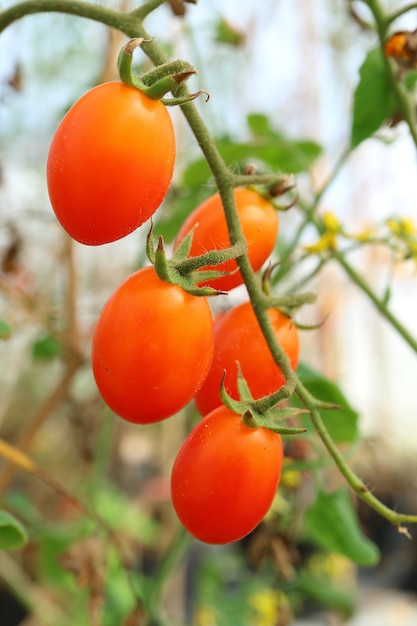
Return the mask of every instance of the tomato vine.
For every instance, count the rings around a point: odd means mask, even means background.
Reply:
[[[148,240],[148,254],[160,279],[175,283],[188,292],[188,297],[211,295],[215,286],[207,273],[205,283],[213,285],[212,292],[203,293],[193,282],[197,273],[229,261],[237,265],[247,291],[252,309],[275,364],[283,374],[282,386],[266,398],[245,398],[246,418],[242,425],[257,428],[264,426],[256,422],[256,413],[266,414],[277,405],[296,397],[308,414],[317,433],[340,472],[356,495],[405,535],[409,531],[402,524],[417,524],[417,514],[404,514],[388,507],[375,496],[350,466],[325,424],[324,411],[335,408],[334,404],[323,401],[311,393],[295,371],[295,365],[280,342],[268,311],[275,306],[289,313],[314,300],[312,293],[275,297],[269,293],[252,264],[239,215],[235,191],[239,187],[261,186],[269,188],[280,186],[286,178],[281,174],[235,173],[228,167],[206,125],[202,114],[191,100],[195,94],[190,94],[182,81],[170,84],[174,95],[174,104],[178,104],[210,169],[224,211],[230,246],[224,251],[204,252],[206,242],[197,259],[180,256],[167,259],[162,239],[155,245],[151,234]],[[317,263],[308,278],[318,273],[327,261],[336,261],[351,280],[367,297],[385,319],[405,341],[413,351],[417,353],[417,340],[392,312],[386,299],[378,297],[371,287],[349,261],[347,251],[342,251],[334,244],[340,231],[317,214],[321,201],[351,152],[350,146],[335,165],[329,179],[316,193],[310,205],[299,204],[304,218],[286,249],[272,282],[283,278],[290,270],[294,252],[298,246],[307,227],[313,226],[320,240],[306,255],[317,253]],[[141,49],[157,68],[169,64],[167,56],[145,27],[144,22],[150,14],[164,4],[165,0],[148,0],[138,8],[125,12],[75,0],[25,0],[0,12],[0,32],[25,15],[53,11],[95,20],[140,41]],[[398,77],[396,63],[384,56],[383,62],[396,102],[416,146],[417,142],[417,128],[415,104],[408,89]],[[399,17],[417,7],[413,3],[387,15],[378,0],[363,0],[372,13],[382,51],[390,27]],[[163,408],[150,422],[165,418],[184,406],[196,393],[197,384],[173,407]],[[6,446],[0,446],[0,453],[13,463],[34,473],[29,461]],[[100,353],[95,362],[96,372],[100,367],[102,377],[107,377],[110,368]],[[152,613],[158,588],[162,584],[160,577],[151,590],[148,612]],[[144,416],[127,412],[124,419],[141,423],[148,423]],[[125,402],[129,391],[128,386],[116,400],[116,404]],[[135,402],[142,408],[146,403],[143,395],[136,395]],[[109,334],[106,327],[101,343],[105,351]],[[208,536],[215,542],[219,536],[202,533],[203,541]],[[122,365],[120,378],[126,380],[128,376]],[[184,539],[183,533],[175,547],[182,546]],[[192,74],[194,70],[187,66],[183,74]],[[132,317],[129,321],[133,329],[137,320]],[[210,353],[210,346],[204,345],[204,353]],[[255,416],[252,424],[250,412],[252,408]],[[209,365],[204,361],[204,376]],[[181,341],[186,342],[187,328]],[[131,81],[134,87],[140,86],[139,82]],[[141,594],[141,600],[146,603],[145,594]],[[194,347],[197,354],[199,337]],[[178,500],[183,495],[178,487]],[[227,401],[226,388],[222,399]],[[145,369],[146,363],[140,362],[140,367]],[[173,353],[179,349],[175,343]],[[139,383],[136,379],[133,384],[138,387]],[[158,92],[158,98],[166,93]],[[268,493],[268,504],[272,496]],[[155,368],[160,364],[157,358]],[[226,537],[234,537],[233,532]]]

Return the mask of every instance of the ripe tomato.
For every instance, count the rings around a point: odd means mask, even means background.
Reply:
[[[166,195],[172,178],[175,156],[175,138],[171,118],[164,105],[158,101],[151,100],[139,90],[119,82],[108,82],[95,87],[80,98],[67,113],[56,130],[50,147],[47,164],[47,183],[51,203],[57,217],[63,227],[73,238],[82,243],[92,245],[104,244],[126,236],[151,217]]]
[[[205,415],[221,404],[219,388],[225,370],[226,374],[224,383],[227,391],[233,398],[238,399],[237,380],[238,369],[237,362],[239,362],[241,370],[255,399],[268,395],[281,387],[285,382],[284,375],[275,363],[257,321],[250,302],[245,302],[217,318],[214,325],[214,353],[211,368],[200,390],[195,397],[196,405],[201,414]],[[299,353],[299,341],[298,330],[291,320],[277,309],[269,309],[268,314],[277,339],[289,358],[293,369],[297,368]]]
[[[265,428],[250,428],[243,423],[241,416],[222,405],[201,420],[184,441],[174,462],[171,478],[171,490],[173,506],[182,524],[196,538],[207,543],[222,544],[238,540],[250,533],[261,521],[270,508],[279,483],[283,458],[281,436]]]
[[[190,295],[179,287],[162,281],[152,266],[135,272],[116,289],[103,308],[94,333],[92,351],[92,368],[100,394],[114,412],[127,421],[144,424],[162,420],[176,413],[192,399],[204,380],[211,362],[213,349],[213,323],[210,309],[206,298]]]
[[[247,242],[249,259],[254,270],[258,271],[273,251],[278,233],[278,218],[277,211],[272,204],[255,191],[248,188],[239,188],[234,191],[237,210],[244,235]],[[175,244],[175,248],[187,234],[194,228],[192,245],[189,256],[197,256],[214,249],[223,249],[230,246],[230,241],[222,203],[219,194],[215,194],[200,205],[186,219],[179,232]],[[220,278],[202,282],[201,285],[209,285],[217,289],[227,291],[243,283],[240,271]],[[206,269],[216,269],[223,272],[232,272],[238,268],[235,260],[230,260],[215,267]]]

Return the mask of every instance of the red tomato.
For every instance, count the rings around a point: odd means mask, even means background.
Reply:
[[[239,362],[243,374],[255,399],[268,395],[281,387],[285,382],[284,375],[275,363],[257,321],[250,302],[246,302],[230,310],[216,320],[214,327],[214,352],[212,364],[209,373],[195,399],[196,405],[201,414],[205,415],[221,404],[220,394],[219,390],[224,372],[226,370],[225,384],[226,390],[233,398],[238,399],[237,380],[238,369],[236,362]],[[297,366],[299,355],[299,341],[298,330],[291,320],[277,309],[270,309],[268,313],[276,338],[288,356],[294,370]]]
[[[113,411],[127,421],[144,424],[162,420],[176,413],[192,399],[204,380],[211,362],[213,349],[213,323],[210,309],[206,298],[190,295],[179,287],[162,281],[151,266],[135,272],[117,288],[105,305],[98,320],[93,339],[92,356],[93,373],[101,396]]]
[[[201,420],[185,440],[174,462],[171,479],[172,502],[180,521],[193,536],[206,543],[223,544],[238,540],[250,533],[261,521],[270,508],[279,483],[283,458],[281,436],[265,428],[250,428],[243,423],[241,416],[222,405]]]
[[[274,249],[278,233],[278,218],[277,211],[272,204],[255,191],[248,188],[240,188],[235,190],[235,199],[241,225],[248,247],[248,255],[252,266],[255,271],[259,270],[270,255]],[[193,211],[185,221],[179,232],[175,244],[175,248],[193,227],[193,241],[189,256],[197,256],[214,249],[223,249],[230,246],[230,242],[227,225],[221,200],[218,193],[209,198]],[[243,283],[240,271],[220,278],[202,282],[201,285],[209,285],[217,289],[227,291]],[[238,268],[235,260],[231,260],[212,268],[202,269],[216,269],[223,272],[232,272]]]
[[[119,82],[109,82],[97,86],[82,96],[67,113],[58,127],[51,143],[47,164],[47,182],[51,203],[57,217],[63,227],[73,238],[82,243],[92,245],[104,244],[126,236],[151,217],[166,195],[172,178],[175,156],[175,138],[171,117],[161,102],[150,99],[139,90]]]

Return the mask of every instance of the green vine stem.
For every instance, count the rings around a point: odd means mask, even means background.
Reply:
[[[385,23],[387,27],[400,17],[409,12],[417,9],[417,3],[413,3],[409,4],[402,7],[396,11],[385,17]]]
[[[27,15],[45,12],[56,12],[90,19],[117,29],[124,33],[130,37],[134,37],[137,18],[132,17],[129,13],[124,13],[96,4],[85,2],[78,0],[27,0],[11,6],[0,13],[0,33],[14,22]]]
[[[345,271],[355,285],[362,290],[372,302],[383,317],[390,323],[413,350],[417,353],[417,341],[405,327],[401,323],[395,315],[391,312],[386,303],[377,296],[366,282],[354,269],[347,261],[344,255],[336,250],[331,250],[331,257],[336,260]]]
[[[380,515],[386,519],[401,532],[408,535],[408,531],[400,526],[401,524],[410,523],[414,524],[417,523],[417,515],[412,515],[399,513],[391,509],[385,505],[371,493],[365,484],[355,473],[349,466],[338,448],[329,434],[324,424],[319,411],[315,408],[311,408],[311,418],[316,430],[336,464],[342,474],[355,493]],[[297,392],[300,398],[303,399],[305,390],[300,384],[297,388]],[[309,402],[306,397],[305,402]]]

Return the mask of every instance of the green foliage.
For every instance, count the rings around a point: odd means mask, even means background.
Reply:
[[[244,142],[236,140],[228,136],[221,137],[216,140],[216,145],[223,159],[234,170],[242,171],[249,162],[256,165],[260,171],[267,171],[289,173],[298,173],[307,171],[321,154],[321,148],[316,142],[305,140],[290,140],[274,129],[267,115],[256,113],[248,115],[247,120],[248,129],[250,134],[248,140]],[[172,241],[188,214],[210,195],[215,193],[216,189],[209,166],[204,158],[200,158],[188,164],[177,188],[170,192],[163,214],[158,220],[156,230],[163,236],[165,241]]]
[[[358,421],[358,414],[351,406],[337,384],[329,380],[303,363],[300,363],[297,372],[302,382],[309,392],[322,401],[337,405],[340,408],[328,409],[322,412],[322,418],[326,428],[334,441],[341,443],[354,443],[359,438]],[[309,434],[314,433],[314,428],[308,416],[302,416],[300,420],[303,426],[308,429]],[[301,403],[295,398],[294,403],[301,407]]]
[[[375,565],[379,560],[379,551],[375,544],[365,537],[360,529],[356,514],[354,510],[351,497],[345,487],[331,493],[319,492],[313,505],[307,510],[304,518],[307,535],[319,546],[325,550],[339,553],[344,555],[357,564],[365,566]]]
[[[35,340],[32,346],[32,355],[34,359],[49,361],[59,356],[62,350],[62,346],[58,340],[49,334],[42,332],[38,336]]]
[[[347,617],[353,614],[355,607],[355,599],[352,590],[348,588],[344,585],[335,583],[330,576],[319,575],[304,568],[298,576],[294,586],[296,591],[301,594],[303,598],[312,601],[319,606],[323,606],[336,611]]]
[[[370,51],[360,69],[360,79],[354,95],[353,112],[353,121],[351,135],[351,147],[355,148],[363,141],[371,136],[396,112],[397,106],[392,90],[389,75],[387,71],[386,61],[379,47]]]
[[[12,515],[6,511],[0,509],[0,550],[14,550],[23,547],[28,540],[27,533],[23,525]]]
[[[225,44],[236,47],[240,46],[244,42],[244,38],[243,34],[234,28],[229,22],[222,18],[220,18],[217,22],[215,26],[215,40],[219,43]]]

